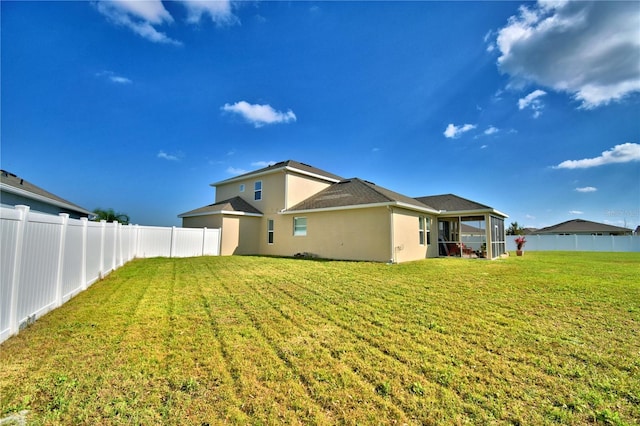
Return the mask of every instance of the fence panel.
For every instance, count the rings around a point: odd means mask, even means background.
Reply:
[[[220,254],[221,229],[206,229],[205,227],[205,232],[203,246],[203,255],[217,256],[221,255]]]
[[[84,247],[84,225],[82,222],[70,221],[67,226],[65,238],[64,249],[63,267],[61,276],[62,280],[61,285],[62,292],[61,294],[63,302],[69,299],[79,292],[83,289],[83,280],[82,276],[83,264],[82,260]]]
[[[29,213],[29,219],[25,224],[23,240],[23,254],[21,258],[20,271],[20,283],[27,282],[30,287],[30,291],[22,291],[18,292],[17,309],[17,318],[25,318],[38,317],[52,309],[55,305],[56,289],[55,284],[58,273],[58,265],[60,258],[60,253],[62,222],[63,218],[39,213]],[[27,257],[24,253],[28,253]]]
[[[172,228],[166,227],[156,227],[140,226],[139,229],[138,241],[137,256],[145,258],[152,257],[171,257],[171,244]]]
[[[158,227],[123,226],[117,223],[93,222],[71,219],[65,214],[56,216],[32,212],[25,205],[14,208],[0,207],[0,343],[18,332],[20,328],[63,303],[108,273],[136,257],[175,256],[183,257],[220,254],[220,229],[197,229]]]
[[[104,224],[100,222],[88,222],[86,232],[86,274],[86,286],[90,285],[101,277],[103,271],[101,267],[102,261],[102,235]]]
[[[576,235],[527,235],[524,250],[529,251],[589,251],[612,252],[640,252],[640,236],[636,235],[618,236]],[[515,236],[507,236],[507,249],[511,251],[516,251]]]

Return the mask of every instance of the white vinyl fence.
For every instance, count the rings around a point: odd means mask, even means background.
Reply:
[[[526,243],[524,247],[524,251],[588,251],[611,252],[640,252],[640,236],[635,235],[621,236],[574,235],[525,235]],[[516,236],[507,236],[507,251],[515,251],[517,248],[515,242]]]
[[[153,227],[89,221],[85,218],[78,220],[69,218],[67,214],[57,216],[33,212],[26,206],[18,206],[14,208],[0,207],[0,343],[45,313],[61,305],[96,281],[136,257],[190,257],[220,254],[220,229],[196,229],[169,227]]]

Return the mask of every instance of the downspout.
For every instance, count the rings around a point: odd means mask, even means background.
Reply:
[[[396,259],[394,245],[395,240],[394,237],[394,229],[393,214],[393,210],[392,206],[388,206],[388,207],[390,214],[390,242],[391,258],[390,256],[391,263],[396,263]]]

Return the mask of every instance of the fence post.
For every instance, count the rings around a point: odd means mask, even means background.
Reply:
[[[88,219],[87,217],[80,218],[82,225],[82,235],[81,258],[81,287],[82,291],[87,290],[87,279],[86,275],[87,267],[87,257]]]
[[[19,330],[18,317],[18,291],[20,287],[20,274],[22,259],[24,238],[30,207],[23,205],[16,205],[15,208],[19,213],[19,220],[16,235],[16,242],[10,290],[9,323],[9,336],[16,334]]]
[[[100,247],[100,252],[99,261],[100,259],[99,268],[99,278],[102,279],[104,275],[104,250],[105,240],[106,224],[106,220],[101,220],[100,222],[101,226]]]
[[[113,255],[112,260],[111,271],[112,271],[116,270],[117,264],[117,236],[118,222],[116,221],[112,221],[114,229],[113,234]]]
[[[174,254],[175,249],[176,231],[176,227],[172,225],[171,232],[170,251],[169,257],[172,258]]]
[[[62,283],[64,264],[64,258],[66,246],[66,235],[69,217],[69,214],[65,213],[60,213],[59,215],[62,220],[60,234],[60,239],[58,251],[57,274],[55,283],[56,287],[55,296],[55,307],[58,307],[62,305]]]
[[[207,229],[205,226],[203,229],[202,250],[201,255],[203,256],[205,255],[206,239]]]

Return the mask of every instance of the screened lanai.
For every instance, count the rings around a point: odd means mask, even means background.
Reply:
[[[422,197],[416,198],[421,202],[441,212],[438,218],[438,244],[440,256],[451,256],[471,258],[484,258],[491,259],[499,257],[506,252],[504,219],[508,216],[488,206],[450,194]]]

